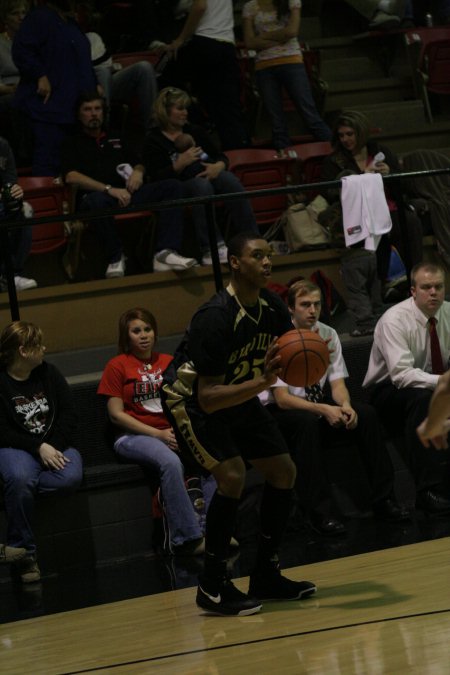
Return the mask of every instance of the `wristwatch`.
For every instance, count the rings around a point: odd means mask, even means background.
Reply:
[[[110,184],[106,184],[104,190],[104,192],[109,193],[110,189],[111,191],[112,186]]]

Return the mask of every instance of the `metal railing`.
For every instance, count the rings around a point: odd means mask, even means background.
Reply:
[[[234,193],[223,194],[164,201],[156,203],[141,204],[124,208],[77,212],[62,215],[15,219],[5,218],[0,222],[0,239],[1,255],[4,263],[7,282],[11,319],[16,320],[20,319],[19,307],[14,279],[14,272],[8,232],[13,229],[65,221],[71,222],[77,220],[90,221],[104,217],[112,217],[124,214],[131,214],[145,211],[156,212],[169,209],[193,206],[201,204],[205,205],[208,227],[208,233],[211,251],[216,291],[223,288],[221,267],[219,259],[216,238],[216,204],[236,200],[274,195],[295,193],[303,191],[318,191],[341,187],[341,179],[301,184],[290,184],[284,187],[271,188]],[[384,183],[398,185],[399,181],[406,179],[426,177],[445,174],[450,174],[450,166],[444,169],[435,169],[391,174],[382,177]],[[401,232],[402,238],[406,232],[405,218],[401,199],[397,199]],[[410,271],[410,261],[405,259],[405,267]],[[263,239],[265,234],[260,234]]]

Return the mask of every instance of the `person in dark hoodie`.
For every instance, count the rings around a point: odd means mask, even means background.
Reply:
[[[82,460],[77,450],[72,447],[72,439],[76,426],[76,416],[68,385],[56,367],[42,360],[45,352],[41,329],[32,323],[24,321],[14,321],[5,327],[0,336],[0,476],[4,483],[4,500],[7,519],[7,545],[26,549],[26,556],[14,564],[24,584],[40,581],[40,572],[36,557],[36,544],[31,525],[35,495],[72,491],[80,485],[82,477]]]
[[[15,36],[12,46],[12,58],[21,76],[11,105],[22,113],[30,120],[34,143],[32,173],[36,176],[58,176],[60,172],[60,158],[61,144],[75,122],[75,105],[81,93],[96,89],[97,82],[91,61],[91,50],[89,40],[75,21],[72,0],[53,0],[44,5],[36,7],[26,15]]]

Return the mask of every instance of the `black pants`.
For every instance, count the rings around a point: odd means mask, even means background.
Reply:
[[[415,388],[404,388],[398,389],[390,383],[382,383],[374,388],[371,400],[384,424],[393,435],[398,435],[403,429],[405,438],[405,459],[415,479],[417,491],[434,488],[442,482],[443,472],[441,463],[442,451],[438,451],[433,447],[425,448],[420,441],[416,432],[417,427],[427,415],[429,403],[433,392],[429,389]]]
[[[249,139],[244,120],[240,100],[240,81],[239,68],[234,44],[200,36],[195,36],[184,49],[183,54],[190,66],[190,72],[194,90],[217,129],[223,150],[245,147],[249,146]]]
[[[420,219],[415,212],[405,209],[404,214],[405,220],[404,225],[405,231],[400,226],[400,221],[398,212],[394,211],[390,212],[392,223],[392,229],[390,233],[382,236],[377,249],[377,257],[378,275],[381,282],[384,283],[387,279],[390,262],[391,252],[391,244],[397,248],[409,274],[411,268],[416,264],[423,260],[423,228]]]
[[[298,410],[282,410],[275,405],[269,405],[268,410],[275,418],[285,438],[292,457],[297,467],[297,487],[301,504],[305,512],[330,516],[332,507],[331,491],[327,468],[327,451],[352,444],[356,447],[367,474],[367,478],[371,489],[371,499],[373,504],[393,494],[393,467],[387,450],[383,441],[381,426],[375,410],[371,405],[359,403],[351,403],[358,416],[358,426],[350,432],[343,427],[337,428],[331,427],[324,417],[320,418],[308,411]]]

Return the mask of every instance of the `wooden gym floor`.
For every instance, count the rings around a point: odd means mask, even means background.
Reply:
[[[6,675],[65,675],[78,673],[122,675],[170,674],[201,675],[288,673],[315,675],[446,675],[450,672],[450,537],[291,568],[290,577],[297,579],[306,578],[316,582],[319,590],[315,597],[301,602],[266,603],[261,613],[248,617],[212,617],[201,614],[194,603],[195,589],[189,588],[0,625],[0,671]],[[240,579],[236,584],[245,591],[248,579]]]

